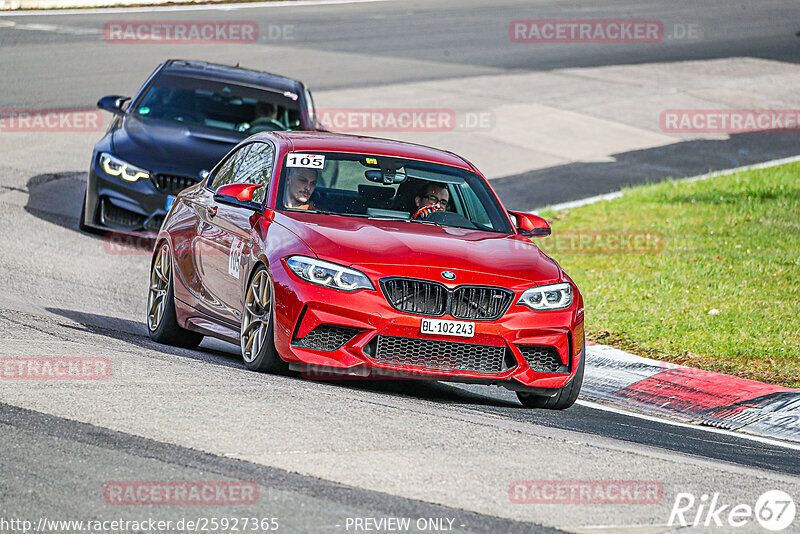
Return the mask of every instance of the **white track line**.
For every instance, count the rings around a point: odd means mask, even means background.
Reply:
[[[800,444],[776,440],[742,432],[734,431],[713,427],[675,421],[665,418],[643,414],[618,408],[587,400],[579,399],[576,403],[586,407],[642,419],[658,423],[704,431],[719,434],[723,434],[732,437],[741,438],[784,448],[800,451]]]
[[[683,178],[675,181],[689,183],[699,181],[719,176],[724,176],[744,171],[768,168],[794,162],[800,161],[800,155],[760,163],[712,172],[692,177]],[[547,206],[538,208],[536,212],[540,213],[547,210],[556,211],[571,209],[603,201],[612,200],[623,196],[623,190],[611,193],[589,197],[582,199]]]
[[[235,3],[229,4],[212,4],[165,6],[153,5],[155,6],[125,8],[121,7],[74,9],[60,9],[24,11],[12,10],[0,11],[0,17],[46,16],[135,13],[164,12],[193,11],[231,11],[252,8],[264,8],[297,7],[384,2],[393,0],[289,0],[287,1]]]
[[[0,28],[7,27],[12,27],[17,30],[34,31],[41,31],[72,35],[88,35],[103,34],[103,31],[99,29],[87,28],[80,28],[65,26],[60,26],[48,24],[30,23],[19,23],[12,21],[0,21]]]

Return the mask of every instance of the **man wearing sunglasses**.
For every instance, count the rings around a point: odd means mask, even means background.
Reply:
[[[449,192],[445,184],[434,182],[429,182],[422,186],[419,193],[415,198],[415,203],[416,209],[412,216],[412,219],[424,218],[436,211],[446,211],[449,205]]]

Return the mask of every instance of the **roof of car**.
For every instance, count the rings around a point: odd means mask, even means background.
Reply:
[[[310,151],[359,153],[398,157],[438,163],[473,170],[469,163],[463,158],[451,152],[420,145],[399,141],[386,139],[327,132],[301,132],[275,131],[256,134],[254,138],[265,138],[285,141],[293,151]]]
[[[216,64],[202,61],[171,59],[166,62],[161,72],[177,74],[186,74],[196,77],[210,79],[221,79],[253,85],[262,86],[298,93],[302,92],[302,82],[283,76],[266,72],[249,69],[241,67]]]

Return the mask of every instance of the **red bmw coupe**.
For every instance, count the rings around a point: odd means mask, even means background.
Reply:
[[[251,370],[375,378],[395,377],[501,385],[514,391],[526,407],[564,409],[576,402],[584,372],[584,304],[577,286],[552,258],[540,251],[530,238],[550,235],[549,223],[534,215],[506,211],[484,177],[471,163],[453,153],[396,141],[328,133],[264,132],[242,141],[220,161],[204,181],[179,193],[158,235],[153,256],[146,318],[152,340],[192,348],[207,335],[239,344],[245,365]]]

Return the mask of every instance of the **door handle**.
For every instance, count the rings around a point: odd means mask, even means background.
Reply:
[[[217,212],[217,206],[212,206],[214,207],[207,207],[206,209],[208,217],[211,218],[215,217],[215,216]]]

